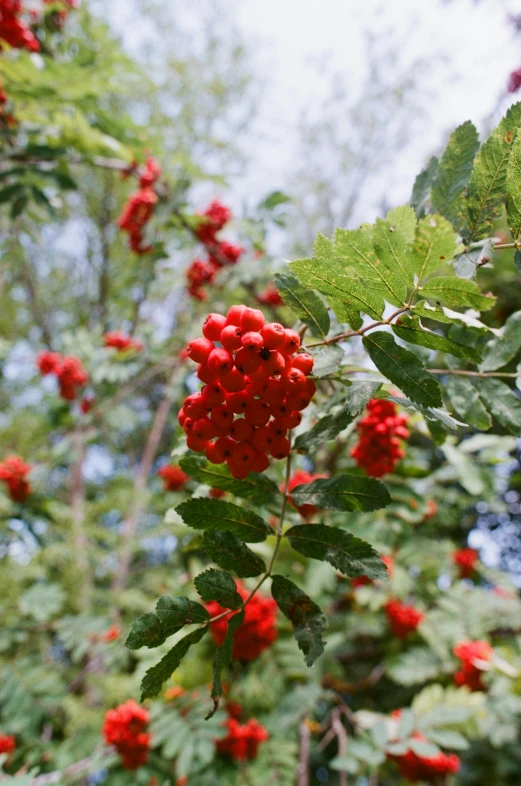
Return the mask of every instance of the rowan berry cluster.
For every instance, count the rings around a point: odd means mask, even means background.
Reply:
[[[150,734],[146,732],[149,719],[149,712],[141,707],[133,700],[129,700],[106,713],[103,726],[103,733],[106,744],[114,746],[122,758],[123,767],[129,770],[135,770],[147,762],[150,745]]]
[[[437,782],[448,775],[457,773],[460,768],[460,758],[455,754],[446,754],[440,751],[437,755],[430,757],[420,756],[411,749],[408,749],[405,754],[396,755],[388,754],[388,758],[396,763],[401,774],[407,781],[414,783],[419,781],[426,782]],[[412,738],[421,742],[426,742],[425,737],[418,732],[413,732]]]
[[[243,479],[252,471],[263,472],[271,464],[268,455],[278,460],[288,456],[291,447],[286,433],[300,424],[303,410],[307,407],[316,390],[314,382],[307,377],[313,369],[313,358],[307,353],[295,354],[300,346],[300,337],[294,330],[286,329],[279,323],[265,323],[263,312],[241,305],[231,306],[226,317],[213,313],[208,315],[203,326],[203,337],[194,340],[188,346],[189,357],[199,364],[197,375],[204,384],[202,391],[187,396],[177,417],[186,434],[188,448],[198,452],[204,452],[209,461],[218,464],[226,462],[234,478]]]
[[[482,680],[482,676],[493,656],[493,650],[490,644],[483,640],[472,641],[466,640],[460,642],[454,647],[453,652],[456,657],[461,660],[461,669],[454,674],[454,683],[459,686],[466,686],[473,691],[482,691],[486,689]]]
[[[199,241],[205,246],[208,254],[207,259],[195,259],[186,271],[189,295],[198,300],[203,301],[207,299],[207,295],[202,286],[213,283],[218,272],[223,267],[236,264],[244,250],[242,247],[217,238],[217,234],[233,218],[230,209],[215,199],[204,212],[198,215],[201,219],[194,232]]]
[[[477,550],[470,548],[458,549],[453,553],[452,557],[454,564],[458,567],[460,576],[462,578],[470,578],[475,571],[479,562],[479,554]]]
[[[15,752],[16,744],[15,737],[11,735],[6,735],[0,734],[0,754],[7,754],[9,755]]]
[[[39,354],[37,361],[37,365],[42,375],[54,374],[58,380],[60,394],[62,398],[71,401],[77,397],[78,388],[86,385],[89,378],[87,373],[83,367],[81,361],[76,356],[63,356],[58,353],[46,351]]]
[[[261,304],[268,305],[275,307],[282,305],[283,301],[277,289],[273,283],[269,282],[261,293],[257,295],[257,299]]]
[[[139,352],[143,350],[144,346],[142,342],[134,339],[120,331],[111,331],[113,332],[108,332],[103,336],[105,346],[109,348],[114,348],[119,352],[123,352],[127,350],[132,350]]]
[[[400,601],[395,599],[391,599],[386,603],[385,608],[392,634],[398,638],[403,639],[416,630],[425,617],[424,613],[413,606],[405,604]]]
[[[317,479],[321,479],[329,477],[325,474],[314,474],[301,470],[295,471],[290,480],[288,485],[288,489],[290,492],[299,485],[307,485]],[[306,504],[298,506],[290,496],[288,500],[299,512],[305,520],[310,520],[319,511],[314,505]],[[283,491],[285,487],[283,483],[280,490]]]
[[[398,415],[396,407],[393,402],[381,399],[371,399],[367,406],[368,414],[359,423],[357,427],[360,437],[358,444],[351,450],[351,456],[355,459],[357,464],[365,470],[366,474],[372,477],[380,477],[394,470],[395,466],[404,455],[400,440],[407,439],[410,435],[405,426],[407,422],[407,417],[403,415]]]
[[[215,740],[216,749],[219,753],[235,761],[241,761],[252,760],[257,757],[260,744],[268,739],[269,736],[267,730],[255,719],[250,719],[244,724],[240,724],[238,720],[234,717],[230,717],[224,722],[227,732],[225,738]]]
[[[0,0],[0,41],[6,42],[9,46],[19,49],[26,49],[30,51],[35,52],[40,50],[40,43],[29,26],[20,16],[23,11],[20,0]]]
[[[179,491],[185,486],[189,478],[178,466],[172,465],[167,465],[158,470],[157,474],[163,481],[165,491]]]
[[[256,593],[244,608],[244,621],[235,633],[232,657],[236,660],[246,662],[253,661],[266,649],[270,647],[277,638],[276,617],[276,603],[272,598],[268,598]],[[210,630],[215,643],[219,646],[223,643],[228,627],[228,622],[233,614],[210,623]],[[217,601],[211,601],[205,605],[211,617],[215,617],[225,611]],[[244,588],[240,582],[236,582],[238,592],[244,601],[250,593]]]
[[[26,463],[21,457],[14,455],[10,455],[4,461],[0,462],[0,480],[5,482],[7,486],[9,495],[14,502],[23,503],[31,492],[31,487],[27,477],[33,466]]]
[[[152,187],[160,176],[162,171],[157,161],[149,156],[140,172],[139,179],[139,190],[130,195],[118,220],[118,227],[129,235],[129,244],[132,251],[139,255],[149,253],[153,247],[145,244],[143,232],[153,213],[159,198]]]

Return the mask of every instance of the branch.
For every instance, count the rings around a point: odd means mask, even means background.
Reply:
[[[92,602],[92,591],[93,585],[88,555],[88,540],[85,530],[85,487],[83,473],[83,468],[86,452],[84,433],[80,424],[75,427],[72,435],[74,455],[74,462],[71,469],[70,488],[70,496],[73,543],[77,565],[81,578],[81,584],[78,595],[81,609],[86,612],[90,609]]]
[[[89,770],[91,766],[95,765],[104,764],[103,759],[113,755],[113,748],[104,749],[103,756],[100,752],[73,764],[62,771],[55,771],[50,773],[46,773],[35,777],[28,782],[27,786],[46,786],[49,784],[57,784],[61,782],[63,778],[69,777],[73,778]]]
[[[299,760],[297,772],[297,786],[309,786],[309,765],[311,732],[309,727],[305,721],[302,721],[300,725],[299,734]]]
[[[37,293],[36,278],[34,271],[24,254],[21,254],[20,271],[23,284],[27,292],[33,316],[36,323],[40,329],[42,336],[42,340],[49,350],[52,350],[52,339],[45,313],[42,307]]]
[[[401,314],[409,310],[410,305],[407,305],[397,310],[386,319],[384,320],[377,321],[355,331],[351,331],[331,337],[322,341],[312,343],[307,345],[306,348],[311,348],[323,345],[329,345],[345,339],[357,336],[362,336],[367,332],[378,326],[387,325],[391,324],[394,319]]]
[[[431,374],[467,376],[471,376],[480,378],[495,377],[515,378],[520,377],[521,373],[490,372],[476,371],[469,371],[457,369],[427,369]]]

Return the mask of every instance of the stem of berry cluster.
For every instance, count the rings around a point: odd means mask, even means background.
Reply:
[[[351,331],[331,337],[322,341],[312,343],[307,345],[306,349],[324,345],[329,345],[345,339],[357,336],[362,336],[367,332],[378,326],[389,325],[398,316],[408,310],[411,306],[407,305],[397,310],[386,319],[384,320],[377,321],[355,331]]]

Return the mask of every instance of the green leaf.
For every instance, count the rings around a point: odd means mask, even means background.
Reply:
[[[422,296],[435,300],[439,304],[448,306],[451,308],[472,308],[479,311],[485,311],[490,309],[494,305],[496,298],[490,295],[482,295],[476,283],[472,281],[451,276],[441,276],[429,280],[421,289]]]
[[[29,199],[27,192],[24,192],[14,199],[11,205],[10,215],[12,219],[15,219],[21,215],[27,206]]]
[[[133,622],[124,645],[130,650],[136,650],[142,647],[154,648],[160,646],[166,639],[169,636],[181,629],[182,625],[168,626],[162,624],[156,614],[150,613],[146,613]]]
[[[444,217],[437,215],[429,215],[419,221],[413,251],[414,258],[413,263],[414,270],[420,283],[426,277],[445,265],[456,255],[458,248],[457,236],[451,224]]]
[[[492,426],[492,420],[481,400],[479,396],[479,389],[468,379],[462,376],[450,376],[445,387],[456,412],[471,425],[482,431],[486,431]]]
[[[323,651],[325,646],[322,637],[326,624],[326,620],[320,608],[298,587],[291,580],[279,575],[273,575],[272,580],[272,595],[281,611],[292,623],[296,640],[300,650],[304,653],[306,664],[311,667]]]
[[[425,647],[412,647],[414,648],[394,656],[388,661],[386,671],[390,678],[396,683],[408,687],[426,682],[439,676],[442,664],[436,653]]]
[[[280,493],[276,484],[262,473],[251,473],[245,480],[238,480],[232,477],[227,466],[212,464],[200,456],[187,456],[180,460],[179,465],[184,472],[196,481],[206,484],[213,488],[217,488],[231,493],[238,497],[244,498],[260,504],[266,504],[272,502]]]
[[[267,535],[273,532],[260,516],[249,510],[223,501],[212,499],[197,498],[186,501],[177,506],[176,511],[187,525],[197,530],[214,529],[230,532],[246,542],[260,542],[266,539]]]
[[[516,137],[516,133],[521,124],[521,104],[518,103],[509,108],[506,115],[481,148],[476,157],[474,168],[469,183],[467,195],[467,225],[462,234],[467,245],[490,235],[494,219],[501,214],[505,198],[508,161]]]
[[[162,624],[167,625],[172,628],[179,627],[186,625],[203,623],[208,621],[209,615],[207,611],[202,605],[183,596],[173,598],[165,595],[159,598],[156,607],[156,614]]]
[[[447,218],[458,230],[462,224],[465,206],[464,197],[464,190],[470,178],[474,159],[479,147],[479,140],[477,131],[471,121],[467,121],[453,131],[439,164],[438,170],[432,186],[432,203],[435,210]]]
[[[198,593],[204,601],[217,601],[223,608],[232,609],[238,609],[242,604],[242,599],[237,590],[235,581],[229,573],[211,568],[194,578],[194,584]]]
[[[507,385],[496,379],[480,379],[479,386],[479,395],[490,412],[502,426],[515,436],[521,437],[521,401]]]
[[[416,227],[416,219],[413,209],[408,206],[403,206],[390,211],[387,215],[386,220],[377,219],[374,234],[374,246],[379,260],[389,271],[397,276],[410,287],[414,286],[412,248],[414,240]]]
[[[199,629],[193,631],[182,639],[162,658],[160,662],[147,671],[141,683],[141,701],[146,699],[155,697],[160,691],[165,681],[168,680],[178,667],[192,645],[200,641],[208,630],[208,625]]]
[[[371,579],[381,579],[388,578],[387,568],[377,553],[368,543],[339,528],[318,524],[309,525],[303,524],[292,528],[285,533],[292,547],[298,552],[309,558],[328,562],[345,575],[351,577],[366,576]]]
[[[377,331],[363,337],[363,344],[371,358],[380,372],[403,391],[413,402],[429,407],[442,407],[441,389],[436,379],[428,373],[418,357],[411,352],[397,345],[391,334],[383,331]]]
[[[213,665],[213,681],[211,695],[214,700],[214,706],[212,710],[206,717],[206,721],[213,716],[218,708],[219,704],[219,699],[223,693],[223,687],[221,678],[222,670],[230,665],[232,658],[234,638],[235,633],[244,621],[244,609],[239,612],[229,617],[226,634],[222,644],[216,650]]]
[[[429,208],[429,202],[432,184],[436,176],[437,170],[439,165],[439,161],[436,157],[432,157],[427,166],[416,178],[414,185],[410,203],[415,212],[416,216],[420,218],[425,215]]]
[[[319,297],[311,290],[305,288],[293,275],[280,273],[274,276],[275,283],[284,302],[294,313],[297,317],[309,327],[312,333],[319,336],[326,337],[330,328],[330,320],[327,308]]]
[[[320,378],[334,374],[339,368],[344,356],[343,350],[335,344],[322,347],[317,350],[310,350],[310,354],[312,354],[314,359],[313,377]]]
[[[508,225],[515,241],[519,241],[521,237],[521,136],[518,130],[512,147],[507,167],[506,182],[506,208]]]
[[[327,509],[347,511],[372,511],[385,507],[392,501],[386,486],[378,480],[353,473],[345,472],[332,478],[315,480],[308,484],[301,485],[292,490],[291,496],[297,506],[311,504],[320,509]]]
[[[429,737],[432,742],[444,748],[455,750],[466,750],[470,747],[469,743],[461,733],[451,729],[429,729]]]
[[[487,344],[486,351],[480,368],[484,371],[494,371],[501,368],[511,361],[517,354],[521,348],[521,310],[512,314],[507,320],[504,326],[503,334],[500,338],[496,338]]]
[[[401,315],[396,322],[392,325],[392,329],[395,334],[404,341],[430,349],[447,353],[462,359],[468,359],[478,363],[482,360],[480,355],[474,348],[458,344],[434,332],[424,328],[417,315],[410,317],[406,315]]]
[[[208,530],[203,534],[202,548],[211,559],[222,568],[234,571],[238,577],[253,577],[265,572],[266,568],[264,561],[230,532],[212,531]]]
[[[433,758],[439,755],[441,751],[438,746],[431,743],[426,740],[420,740],[413,737],[409,741],[409,747],[418,757],[425,758]]]
[[[25,189],[24,184],[16,183],[8,186],[0,190],[0,203],[4,203],[12,200],[16,197],[23,193]]]

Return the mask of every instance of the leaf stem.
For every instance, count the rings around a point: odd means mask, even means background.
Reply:
[[[495,377],[516,378],[521,376],[521,373],[492,372],[476,371],[471,371],[456,369],[429,369],[427,370],[432,374],[443,374],[465,376],[471,376],[480,378]]]

